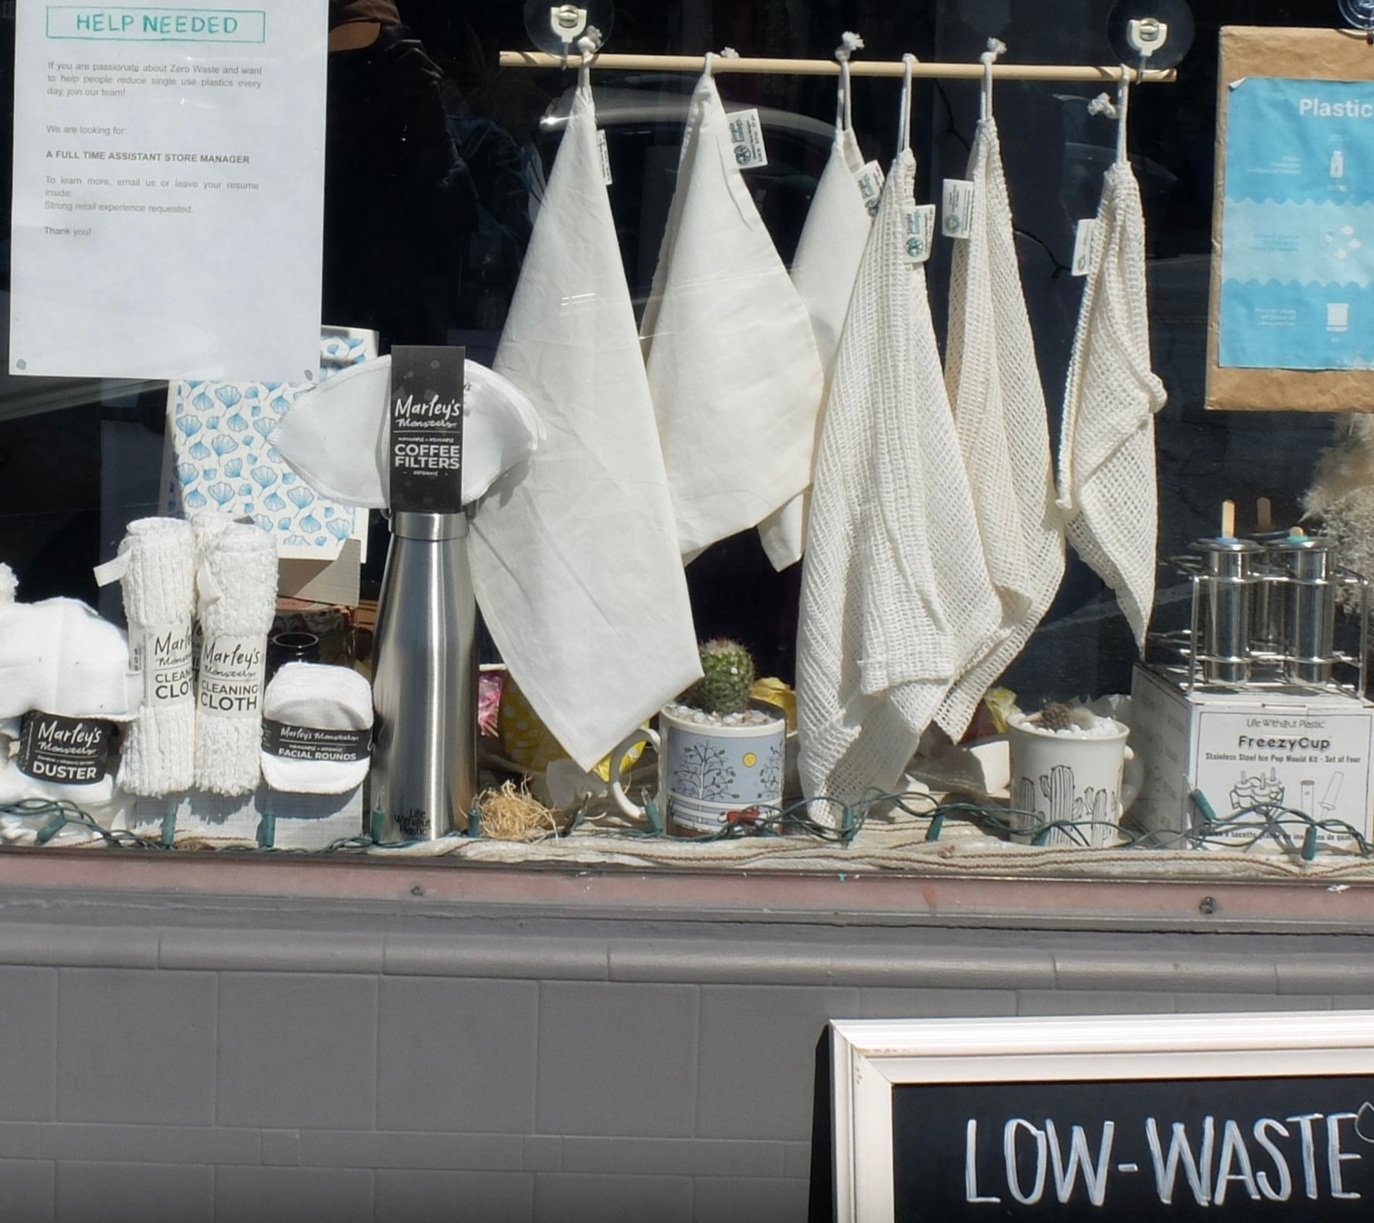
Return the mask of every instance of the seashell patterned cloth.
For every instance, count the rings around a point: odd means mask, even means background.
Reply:
[[[250,517],[275,536],[282,558],[334,560],[348,538],[358,538],[365,553],[368,512],[322,498],[293,472],[267,440],[296,398],[315,383],[179,381],[169,382],[162,482],[162,513],[192,515],[207,508]],[[348,367],[378,357],[376,332],[327,326],[321,334],[320,381]]]

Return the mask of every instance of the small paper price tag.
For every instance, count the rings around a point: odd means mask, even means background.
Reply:
[[[613,184],[613,176],[611,170],[606,131],[598,129],[597,134],[597,139],[603,182],[607,187]]]
[[[855,174],[855,179],[862,200],[870,216],[876,215],[879,205],[882,190],[885,179],[881,167],[877,161],[870,161]]]
[[[912,208],[905,213],[904,254],[911,264],[916,265],[925,263],[930,256],[935,230],[936,210],[934,205],[920,205]]]
[[[974,185],[971,181],[947,179],[943,182],[942,205],[942,232],[948,237],[966,241],[970,234],[974,193]]]
[[[768,162],[763,136],[762,125],[756,108],[732,112],[728,115],[730,136],[736,163],[740,170],[765,166]]]
[[[1086,276],[1090,269],[1092,251],[1097,225],[1096,219],[1083,219],[1077,222],[1075,243],[1073,251],[1071,273],[1074,277]]]

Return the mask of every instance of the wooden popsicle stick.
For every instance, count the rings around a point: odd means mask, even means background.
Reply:
[[[1226,539],[1235,538],[1235,501],[1227,499],[1223,501],[1221,512],[1221,526],[1220,537]]]
[[[1273,530],[1272,506],[1271,499],[1266,496],[1262,496],[1257,499],[1257,529],[1262,532],[1269,532]]]

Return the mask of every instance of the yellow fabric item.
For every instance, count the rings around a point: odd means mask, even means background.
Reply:
[[[553,761],[568,758],[569,754],[535,712],[511,675],[507,672],[503,684],[498,720],[498,732],[502,755],[531,773],[543,773]],[[642,741],[622,756],[621,772],[629,771],[642,757],[645,745]],[[610,755],[600,760],[591,771],[605,781],[610,779]]]

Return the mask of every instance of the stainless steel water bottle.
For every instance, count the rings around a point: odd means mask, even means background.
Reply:
[[[377,718],[372,779],[372,811],[382,816],[377,833],[381,840],[435,839],[464,826],[476,787],[477,696],[476,607],[467,560],[467,517],[461,513],[395,512],[391,520],[392,537],[382,585],[374,643],[374,705]]]

